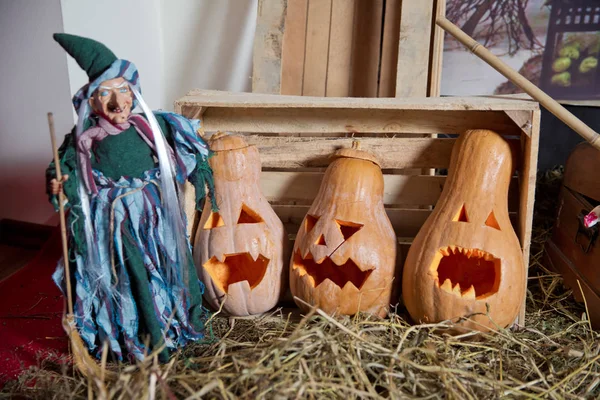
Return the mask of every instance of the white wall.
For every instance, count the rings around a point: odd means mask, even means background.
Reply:
[[[62,142],[62,137],[72,126],[72,117],[66,59],[63,52],[57,51],[52,33],[62,31],[60,0],[28,1],[0,0],[0,86],[2,93],[0,104],[0,219],[7,218],[44,224],[54,213],[45,196],[45,169],[52,158],[46,112],[53,112],[58,139]]]
[[[163,77],[161,51],[161,27],[159,17],[159,0],[105,0],[101,1],[85,0],[61,0],[64,31],[66,33],[88,37],[103,43],[119,58],[127,59],[135,64],[140,74],[143,98],[151,108],[159,108],[163,103]],[[60,51],[67,56],[70,85],[70,92],[73,94],[89,81],[87,76],[74,60],[55,43],[55,50]]]
[[[173,102],[190,90],[196,88],[242,91],[251,91],[252,51],[257,8],[256,0],[0,0],[0,82],[4,95],[0,108],[0,183],[4,193],[0,200],[0,217],[40,223],[56,223],[55,214],[45,195],[45,170],[51,158],[46,112],[54,111],[59,139],[72,128],[75,118],[70,98],[87,81],[87,77],[77,64],[52,38],[52,33],[62,32],[89,37],[104,43],[119,57],[133,62],[139,70],[143,97],[152,109],[173,110]]]
[[[163,31],[165,100],[164,107],[171,110],[173,102],[191,89],[195,88],[251,92],[252,59],[253,44],[257,13],[257,0],[161,0],[161,14]]]
[[[133,62],[139,70],[144,98],[151,108],[173,111],[173,101],[195,88],[241,91],[251,91],[252,52],[258,0],[105,0],[101,2],[90,0],[61,0],[65,32],[92,38],[105,44],[119,57]],[[74,93],[87,82],[86,75],[70,56],[68,62],[71,93]]]

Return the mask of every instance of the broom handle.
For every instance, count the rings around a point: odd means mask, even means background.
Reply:
[[[58,195],[59,197],[59,211],[64,262],[66,279],[67,301],[69,315],[73,315],[73,305],[71,287],[71,279],[69,261],[68,251],[66,226],[64,206],[63,205],[65,198],[61,185]],[[56,178],[62,185],[62,176],[57,148],[56,144],[54,122],[53,115],[50,111],[48,114],[48,121],[49,127],[54,160],[56,171]]]
[[[495,69],[541,104],[549,111],[590,143],[596,149],[600,150],[600,135],[539,88],[506,64],[488,50],[443,16],[441,16],[436,19],[437,26],[438,25],[469,49],[476,55]]]

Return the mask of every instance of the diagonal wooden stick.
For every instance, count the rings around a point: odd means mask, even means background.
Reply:
[[[472,52],[495,69],[537,101],[549,111],[589,142],[596,149],[600,150],[600,135],[547,94],[516,71],[502,61],[488,50],[443,16],[436,18],[436,24],[442,28],[465,46]]]
[[[56,172],[56,178],[61,186],[58,194],[59,202],[59,209],[61,233],[63,252],[63,256],[65,271],[65,276],[67,295],[68,314],[74,315],[71,287],[71,278],[69,262],[67,239],[66,224],[64,206],[65,196],[62,187],[62,176],[58,151],[56,144],[55,132],[53,114],[54,113],[48,112],[48,121],[52,148]]]

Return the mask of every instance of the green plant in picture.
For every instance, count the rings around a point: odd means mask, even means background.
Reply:
[[[590,56],[591,57],[587,57],[580,63],[579,67],[579,71],[583,74],[589,73],[591,71],[595,70],[598,64],[598,60],[596,57]]]
[[[572,62],[570,58],[566,57],[560,57],[553,62],[552,69],[554,72],[559,73],[568,70],[571,65]]]
[[[562,48],[559,53],[560,57],[565,58],[565,57],[571,59],[578,59],[580,56],[580,52],[578,46],[573,45],[569,45]]]
[[[561,72],[563,73],[556,74],[552,76],[551,81],[552,84],[557,86],[568,87],[571,85],[571,74],[568,72]]]

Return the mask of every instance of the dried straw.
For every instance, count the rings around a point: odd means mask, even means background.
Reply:
[[[585,318],[583,305],[575,303],[571,292],[563,289],[561,278],[541,265],[542,247],[549,234],[556,201],[546,201],[556,189],[560,178],[560,169],[540,177],[538,211],[536,215],[529,284],[526,326],[510,330],[501,329],[494,333],[453,337],[444,333],[446,324],[413,326],[406,322],[405,311],[401,306],[385,320],[364,315],[352,317],[331,317],[316,309],[304,317],[295,309],[280,309],[261,317],[228,319],[218,315],[213,320],[212,325],[218,340],[211,344],[197,344],[189,346],[175,355],[168,364],[160,365],[153,356],[136,365],[117,365],[109,363],[104,368],[119,372],[114,380],[103,376],[87,380],[68,366],[46,361],[7,386],[0,396],[20,395],[30,398],[93,398],[112,399],[135,398],[161,399],[240,398],[433,398],[466,399],[512,398],[553,399],[596,398],[600,395],[600,334],[593,331]]]

